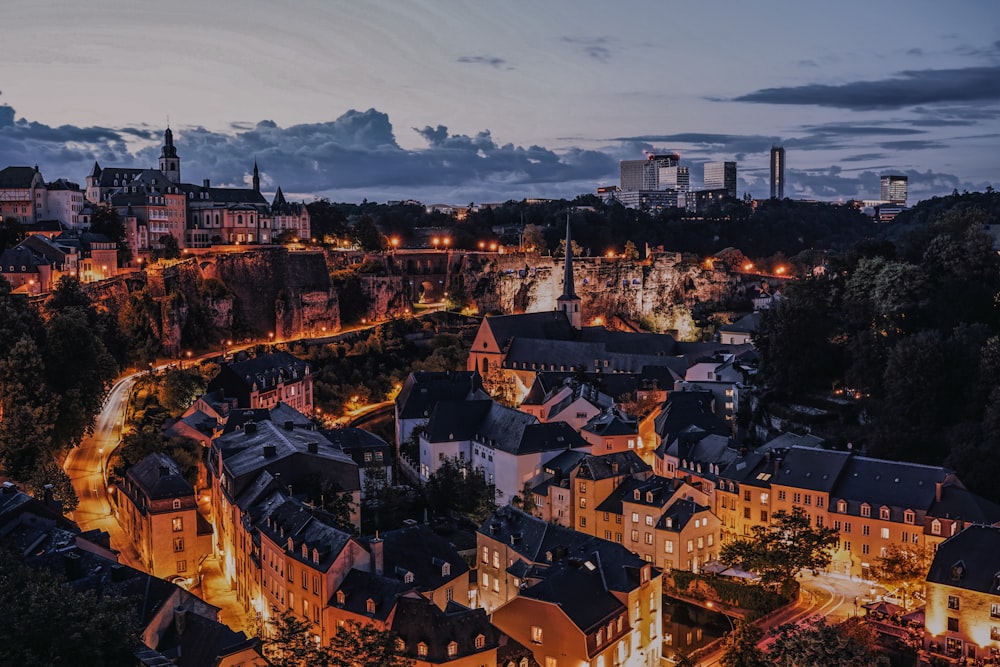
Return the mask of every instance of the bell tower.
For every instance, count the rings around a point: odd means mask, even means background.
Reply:
[[[168,126],[164,134],[164,143],[159,160],[159,169],[172,183],[180,183],[180,159],[174,146],[172,130]]]
[[[569,215],[567,214],[565,245],[564,278],[563,294],[557,299],[557,310],[564,312],[568,320],[574,329],[580,330],[582,325],[581,299],[575,292],[574,286],[573,259]]]

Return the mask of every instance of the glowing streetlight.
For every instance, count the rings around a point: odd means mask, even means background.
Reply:
[[[390,241],[392,248],[393,252],[395,253],[399,245],[400,241],[401,240],[397,237],[392,237]]]
[[[451,241],[450,237],[446,237],[443,239],[443,243],[446,249],[450,246]]]
[[[481,251],[485,249],[486,245],[487,244],[483,241],[479,241],[478,244],[479,250]]]
[[[778,275],[782,275],[786,272],[786,268],[783,266],[779,266],[775,269],[775,273]]]
[[[432,245],[436,251],[436,248],[437,250],[439,246],[441,242],[441,240],[437,237],[433,237],[431,240]]]
[[[743,267],[744,271],[750,271],[754,268],[754,264],[751,262],[746,262]]]
[[[489,245],[490,252],[491,251],[496,251],[497,249],[497,243],[495,242],[491,242]]]

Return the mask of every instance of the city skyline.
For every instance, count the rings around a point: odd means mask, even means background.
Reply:
[[[82,181],[96,159],[103,166],[155,166],[168,119],[189,179],[210,178],[221,185],[249,185],[254,157],[260,165],[263,191],[281,188],[292,198],[323,196],[346,201],[404,199],[464,204],[536,197],[569,197],[618,183],[619,159],[640,159],[644,151],[680,151],[681,163],[701,175],[703,162],[738,161],[738,195],[769,196],[769,148],[782,144],[787,152],[786,197],[830,200],[879,197],[879,176],[891,173],[909,176],[910,202],[955,190],[980,190],[992,183],[1000,140],[1000,20],[990,2],[967,2],[960,11],[931,2],[842,3],[834,14],[786,3],[708,8],[636,1],[610,12],[599,3],[499,4],[412,2],[405,5],[304,1],[284,6],[260,2],[197,4],[182,0],[167,6],[121,8],[107,0],[55,9],[17,0],[6,8],[6,69],[0,80],[0,151],[6,165],[39,164],[46,178]]]

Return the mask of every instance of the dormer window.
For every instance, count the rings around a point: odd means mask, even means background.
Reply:
[[[375,614],[375,601],[369,597],[366,601],[366,610],[368,614]]]
[[[312,559],[315,564],[318,564],[320,561],[319,554],[318,550],[314,548],[312,554]]]
[[[338,590],[336,594],[336,600],[338,605],[344,605],[346,600],[346,596],[343,590]]]
[[[450,563],[446,562],[441,565],[441,576],[450,576],[451,570]]]
[[[890,520],[890,508],[886,506],[882,506],[880,509],[880,519],[885,520]]]
[[[395,644],[395,648],[398,653],[405,651],[406,646],[404,641],[400,638],[396,638]]]
[[[447,655],[449,658],[453,658],[457,656],[458,652],[458,646],[456,642],[452,640],[447,646]]]
[[[403,579],[405,584],[406,583],[413,583],[414,577],[413,573],[409,571],[407,571],[404,575]]]
[[[651,491],[647,491],[646,496],[646,502],[648,503],[652,503],[653,501],[653,494]]]
[[[837,513],[847,513],[847,504],[846,500],[840,499],[837,503]]]
[[[909,524],[913,524],[915,521],[915,513],[911,510],[905,510],[903,515],[904,523]]]
[[[301,551],[303,559],[304,558],[308,558],[308,549],[307,544],[303,543]]]
[[[930,528],[931,534],[936,535],[941,535],[941,523],[938,519],[934,519],[931,523]]]
[[[641,497],[641,493],[639,489],[635,489],[633,495],[634,500],[638,501]]]
[[[954,564],[951,568],[951,579],[954,581],[959,581],[963,578],[965,569],[964,561],[960,560]]]
[[[485,636],[482,634],[480,634],[475,637],[475,642],[474,644],[476,649],[481,649],[485,648]]]
[[[181,500],[179,499],[174,499],[172,502],[172,509],[177,510],[181,509]]]
[[[863,503],[860,508],[860,515],[863,517],[871,517],[871,507],[867,503]]]
[[[293,539],[292,537],[289,537],[287,541],[287,548],[290,552],[294,550],[294,546]]]

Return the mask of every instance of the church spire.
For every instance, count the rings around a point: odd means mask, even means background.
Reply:
[[[173,133],[168,125],[164,133],[164,144],[161,150],[161,155],[159,159],[159,169],[172,183],[180,183],[180,159],[173,141]]]
[[[571,233],[569,217],[567,212],[564,266],[564,280],[563,293],[557,300],[557,310],[564,312],[571,325],[576,329],[580,329],[582,325],[582,314],[580,309],[581,299],[576,295],[574,285],[573,259]]]
[[[253,191],[260,193],[260,179],[258,167],[257,162],[255,157],[254,161],[253,174]]]

